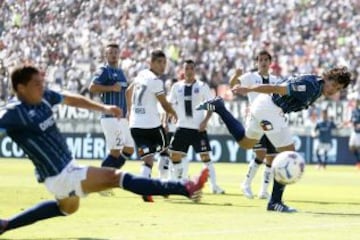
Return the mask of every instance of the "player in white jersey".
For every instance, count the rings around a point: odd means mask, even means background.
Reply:
[[[128,106],[128,109],[130,109],[129,122],[131,133],[137,147],[139,157],[143,160],[144,163],[141,169],[141,175],[145,177],[151,177],[152,168],[154,160],[154,154],[163,151],[166,146],[166,141],[165,132],[161,122],[160,115],[157,107],[157,103],[160,102],[161,106],[169,116],[177,119],[177,115],[171,105],[166,98],[163,81],[159,77],[164,73],[166,65],[166,57],[163,51],[159,50],[151,52],[150,69],[141,70],[129,87],[126,93],[126,98]],[[151,202],[153,201],[151,196],[143,196],[144,201]]]
[[[266,136],[267,135],[263,135],[259,142],[254,146],[253,150],[255,153],[255,159],[250,162],[248,167],[248,171],[246,177],[241,186],[243,193],[247,198],[252,199],[254,196],[251,189],[251,185],[253,178],[254,178],[259,167],[263,162],[265,157],[265,166],[261,188],[259,192],[258,197],[262,199],[267,199],[269,196],[267,189],[271,181],[272,175],[271,164],[276,153],[276,149]],[[248,87],[255,85],[264,84],[276,84],[279,80],[276,76],[269,74],[269,69],[272,59],[272,57],[267,51],[263,50],[257,54],[256,59],[258,70],[254,71],[248,72],[242,75],[242,71],[238,68],[230,80],[230,84],[231,88],[238,84],[243,86]],[[260,93],[254,92],[249,92],[247,95],[248,97],[250,108],[255,99]],[[247,124],[249,128],[250,117],[248,116],[247,120]]]
[[[196,80],[195,75],[195,64],[193,60],[186,60],[183,67],[185,75],[185,80],[175,83],[170,90],[169,100],[178,114],[178,120],[176,126],[176,130],[170,142],[169,151],[170,149],[170,157],[172,161],[172,175],[174,178],[181,179],[183,178],[183,168],[182,161],[186,161],[185,158],[189,147],[192,145],[196,153],[200,154],[201,161],[204,163],[204,168],[209,168],[209,174],[211,187],[214,194],[224,194],[224,190],[219,187],[216,182],[216,174],[214,166],[211,161],[209,153],[211,150],[208,137],[206,130],[207,124],[212,114],[210,111],[206,112],[206,114],[195,109],[197,105],[206,100],[213,98],[212,94],[209,87],[206,83]]]

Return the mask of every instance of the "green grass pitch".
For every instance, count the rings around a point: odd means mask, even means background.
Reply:
[[[185,240],[189,239],[218,240],[246,239],[265,240],[293,239],[298,240],[360,239],[360,172],[352,166],[330,166],[324,171],[319,171],[310,165],[306,166],[305,173],[300,182],[287,187],[284,197],[287,204],[298,209],[299,213],[291,214],[275,213],[266,211],[266,201],[257,199],[249,200],[244,197],[240,190],[240,183],[244,178],[247,166],[243,164],[217,163],[216,168],[219,185],[226,190],[226,195],[211,195],[209,185],[205,187],[202,202],[196,205],[184,197],[172,196],[168,199],[160,197],[155,197],[155,203],[144,203],[139,196],[120,190],[115,190],[115,197],[104,197],[97,194],[93,194],[82,200],[80,210],[72,216],[51,219],[8,232],[0,237],[0,239],[57,239],[104,240],[108,239],[139,240],[170,240],[174,239]],[[0,218],[9,217],[41,201],[52,198],[43,185],[39,185],[35,180],[31,163],[27,160],[6,160],[0,159]],[[139,173],[140,163],[135,161],[126,163],[124,170],[134,173]],[[254,193],[258,191],[262,174],[261,167],[254,181],[253,189]],[[191,175],[195,175],[203,166],[199,163],[191,163],[190,168]],[[79,161],[84,164],[99,165],[100,161]],[[155,167],[153,175],[158,174]]]

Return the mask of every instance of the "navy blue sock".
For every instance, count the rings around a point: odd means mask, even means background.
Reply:
[[[188,197],[189,194],[186,188],[182,183],[173,181],[165,182],[155,179],[151,179],[142,177],[138,177],[128,173],[123,176],[122,187],[124,189],[140,195],[182,195]]]
[[[285,185],[282,184],[278,182],[274,179],[274,181],[272,193],[270,202],[273,203],[278,203],[282,201],[282,199],[283,193],[285,189]]]
[[[224,107],[220,108],[217,108],[216,111],[219,115],[225,124],[227,128],[230,133],[235,139],[237,142],[243,139],[245,135],[245,130],[242,124],[236,118],[235,120],[234,116]]]
[[[101,165],[101,167],[110,167],[119,169],[120,167],[124,165],[125,161],[125,157],[124,159],[121,155],[117,158],[109,154],[103,161]]]
[[[17,228],[35,223],[37,221],[60,216],[65,216],[60,210],[56,201],[45,201],[31,208],[24,211],[18,215],[15,216],[8,220],[8,224],[6,228],[6,231]]]

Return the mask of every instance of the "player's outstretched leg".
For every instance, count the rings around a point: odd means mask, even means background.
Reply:
[[[274,179],[273,191],[272,192],[271,198],[268,204],[267,209],[269,211],[274,211],[288,213],[297,212],[297,210],[286,205],[282,202],[282,197],[285,187],[286,186],[278,182]]]
[[[0,235],[5,232],[14,229],[24,226],[32,224],[38,221],[60,216],[64,216],[66,215],[62,212],[61,212],[57,202],[53,200],[49,201],[44,201],[33,207],[24,211],[8,220],[0,220]]]
[[[243,126],[226,108],[224,104],[224,100],[219,96],[204,102],[198,106],[197,106],[196,110],[204,110],[216,112],[221,118],[225,124],[227,128],[230,133],[235,139],[238,142],[244,138],[245,134],[245,130]]]
[[[201,191],[205,184],[208,178],[209,174],[208,169],[203,169],[198,177],[194,180],[186,181],[185,183],[173,181],[164,182],[156,179],[152,179],[141,177],[135,176],[131,174],[127,173],[123,173],[120,182],[120,186],[124,189],[140,195],[182,195],[187,197],[191,199],[196,202],[200,201],[201,195]]]

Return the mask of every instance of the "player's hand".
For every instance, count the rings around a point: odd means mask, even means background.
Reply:
[[[243,73],[242,69],[236,69],[234,74],[236,78],[237,77],[240,77]]]
[[[234,94],[245,95],[249,92],[249,89],[246,87],[244,87],[239,84],[238,84],[234,86],[231,90]]]
[[[116,84],[112,85],[112,90],[115,92],[120,92],[122,87],[121,86],[119,83],[114,83]]]
[[[107,114],[115,116],[113,117],[121,118],[123,114],[122,109],[114,105],[105,105],[105,111],[103,111]]]
[[[178,117],[175,111],[174,113],[170,114],[169,113],[169,117],[171,121],[171,122],[175,124],[178,120]]]

